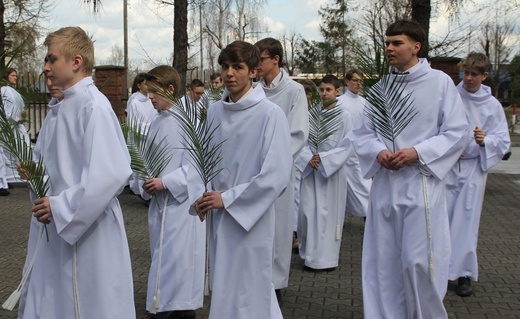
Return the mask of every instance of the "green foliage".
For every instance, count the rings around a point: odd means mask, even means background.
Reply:
[[[385,75],[379,82],[372,86],[365,99],[369,102],[364,109],[366,115],[373,125],[376,131],[383,137],[393,143],[393,152],[395,152],[395,140],[398,136],[415,116],[417,113],[411,99],[411,93],[406,93],[406,84],[404,80],[405,75]]]
[[[0,145],[8,152],[13,155],[25,173],[28,182],[37,197],[40,198],[46,196],[49,186],[46,175],[42,157],[35,162],[33,159],[33,151],[31,145],[27,142],[25,138],[15,127],[19,124],[6,116],[2,101],[0,104]]]
[[[131,158],[131,168],[138,176],[139,180],[146,180],[152,178],[158,177],[171,160],[172,155],[163,139],[157,140],[157,133],[152,135],[149,126],[143,124],[143,119],[139,118],[132,118],[134,119],[121,124],[122,129]]]
[[[301,44],[302,49],[298,52],[295,63],[298,68],[304,73],[317,73],[317,64],[320,60],[320,56],[319,43],[313,40],[309,41],[305,39],[302,39]]]
[[[334,107],[328,110],[327,108],[338,101],[335,99],[323,103],[321,98],[318,92],[315,92],[311,98],[309,112],[309,134],[308,143],[315,151],[317,153],[324,142],[340,128],[342,121],[342,116],[343,108],[339,107]]]
[[[209,183],[213,178],[219,174],[222,169],[217,168],[222,158],[221,157],[220,149],[225,141],[215,144],[213,141],[213,135],[220,125],[216,125],[212,122],[208,123],[205,115],[209,106],[211,101],[220,100],[221,90],[210,91],[212,92],[205,91],[200,104],[191,99],[185,99],[183,104],[182,99],[173,94],[162,89],[154,88],[150,88],[154,93],[159,95],[166,99],[172,104],[176,106],[173,111],[169,110],[170,114],[176,118],[181,124],[184,133],[183,137],[186,144],[186,148],[191,158],[191,162],[205,186],[206,190]]]
[[[512,78],[511,87],[510,86],[512,93],[512,102],[515,104],[520,104],[520,54],[517,54],[512,60],[510,64],[510,68],[509,73],[510,74]]]

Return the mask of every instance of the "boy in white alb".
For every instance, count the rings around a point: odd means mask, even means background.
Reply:
[[[135,318],[135,311],[131,262],[121,209],[117,199],[131,175],[130,158],[119,122],[108,100],[96,87],[91,77],[94,61],[94,47],[91,38],[80,27],[66,27],[48,35],[44,42],[48,49],[45,59],[44,71],[53,86],[63,89],[64,99],[49,112],[42,126],[35,148],[35,158],[42,156],[50,182],[49,196],[34,200],[31,234],[37,231],[42,223],[47,225],[48,242],[43,234],[31,273],[24,287],[19,307],[18,319],[48,318]],[[25,270],[35,252],[35,241],[39,238],[30,234]]]
[[[346,163],[350,147],[349,135],[353,125],[352,116],[338,103],[334,102],[321,112],[328,112],[334,108],[342,108],[340,115],[340,124],[334,134],[330,135],[318,150],[308,143],[298,155],[295,161],[296,168],[301,172],[300,201],[298,224],[299,253],[306,267],[316,270],[331,270],[338,266],[346,203],[345,198],[347,191]],[[335,100],[339,90],[340,81],[334,75],[327,75],[322,80],[319,87],[322,100],[324,103]]]
[[[392,68],[389,81],[396,80],[406,84],[402,98],[408,93],[416,114],[394,142],[382,136],[376,125],[365,115],[353,131],[352,142],[358,155],[364,178],[373,178],[363,242],[362,270],[364,317],[372,319],[393,318],[438,319],[448,317],[443,302],[447,287],[450,252],[448,216],[446,205],[444,178],[460,156],[464,144],[467,125],[462,102],[451,78],[443,72],[431,69],[427,61],[417,57],[426,36],[418,23],[406,20],[400,20],[390,25],[386,31],[386,56]],[[386,103],[397,102],[394,98]]]
[[[216,169],[224,169],[211,181],[211,192],[204,193],[193,205],[201,219],[208,218],[211,297],[210,319],[232,318],[237,319],[281,319],[282,315],[275,294],[272,282],[272,266],[275,216],[273,204],[290,181],[292,165],[290,135],[286,117],[282,110],[267,99],[261,85],[251,84],[260,61],[260,55],[257,47],[242,41],[235,41],[221,51],[218,61],[222,68],[222,75],[226,88],[221,101],[215,103],[208,109],[207,122],[219,126],[214,132],[212,141],[216,144],[223,142],[221,150],[221,159]]]
[[[452,251],[449,276],[449,280],[458,280],[456,291],[459,296],[470,296],[473,292],[471,281],[478,280],[477,246],[479,225],[488,171],[500,162],[510,145],[510,140],[506,118],[501,104],[493,96],[489,87],[481,84],[488,77],[489,59],[483,54],[474,52],[469,54],[467,58],[460,63],[460,68],[463,73],[463,80],[457,87],[465,107],[466,115],[471,130],[467,143],[458,163],[451,170],[446,178],[447,197]]]
[[[139,318],[144,319],[183,319],[194,319],[196,315],[194,310],[203,306],[206,224],[200,222],[198,218],[189,214],[190,203],[188,191],[189,155],[186,150],[186,142],[187,137],[182,128],[182,124],[172,113],[179,112],[177,106],[157,92],[163,90],[173,96],[180,89],[180,78],[176,70],[170,66],[162,65],[154,68],[147,73],[147,80],[150,91],[149,95],[155,108],[160,112],[152,123],[150,129],[151,136],[156,136],[156,141],[163,141],[172,156],[167,165],[158,177],[147,180],[143,185],[143,198],[147,199],[153,194],[149,207],[148,216],[151,251],[152,257],[148,282],[146,309],[148,313]]]
[[[257,69],[257,76],[261,77],[260,82],[268,99],[280,107],[284,112],[287,118],[291,132],[291,151],[294,160],[306,143],[308,136],[308,107],[304,87],[290,78],[288,73],[282,68],[283,47],[279,40],[271,38],[265,38],[254,44],[260,51],[261,61]],[[294,167],[290,182],[285,191],[275,202],[275,214],[276,218],[275,229],[275,242],[273,260],[273,284],[277,292],[277,299],[281,301],[280,289],[288,287],[291,257],[293,233],[294,191],[295,176]]]
[[[368,209],[369,192],[372,184],[372,180],[363,178],[357,154],[353,150],[349,153],[349,157],[346,164],[348,168],[347,171],[347,203],[346,209],[348,214],[355,216],[365,217]],[[362,74],[359,70],[351,69],[345,75],[345,82],[347,89],[345,93],[338,97],[340,104],[348,110],[353,115],[354,126],[360,121],[364,113],[364,108],[367,101],[359,94],[362,88]]]

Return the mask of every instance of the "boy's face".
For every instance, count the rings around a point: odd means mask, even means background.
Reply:
[[[270,74],[275,72],[274,71],[278,71],[278,65],[279,59],[278,55],[271,57],[268,51],[264,50],[260,55],[260,61],[261,61],[258,67],[257,68],[257,75],[260,77],[265,77]]]
[[[17,83],[18,78],[17,73],[16,71],[12,71],[8,76],[8,82],[13,85],[16,85]]]
[[[236,102],[237,101],[248,92],[251,87],[251,79],[255,77],[257,71],[253,69],[251,71],[245,62],[233,62],[227,61],[221,64],[222,71],[221,73],[226,87],[230,94],[231,99]]]
[[[137,86],[140,92],[144,95],[148,94],[148,86],[146,80],[138,84],[137,85]]]
[[[161,111],[171,109],[172,105],[171,101],[162,96],[162,93],[158,93],[156,92],[160,92],[165,90],[161,88],[159,84],[152,81],[148,82],[149,93],[149,97],[155,109]],[[174,92],[173,86],[170,85],[169,90],[169,94],[173,94]]]
[[[481,73],[481,72],[474,68],[469,68],[471,69],[464,69],[463,72],[463,85],[466,90],[472,93],[474,93],[478,91],[479,90],[482,83],[487,77],[488,76],[488,72]]]
[[[421,47],[421,43],[415,41],[406,35],[402,34],[401,35],[389,36],[386,37],[386,57],[390,64],[397,69],[402,72],[407,70],[412,67],[416,64],[418,60],[417,55]]]
[[[326,83],[321,83],[319,87],[320,90],[320,94],[323,102],[326,102],[330,100],[335,99],[339,93],[339,88],[334,88],[336,87],[332,84]]]
[[[222,85],[222,78],[220,77],[218,77],[213,80],[211,80],[211,85],[213,89],[217,89],[221,87]]]
[[[188,88],[188,93],[191,99],[192,99],[196,102],[198,102],[201,98],[204,92],[204,87],[195,87],[194,89],[190,88]]]
[[[64,95],[60,88],[53,85],[52,84],[49,78],[46,79],[46,84],[49,90],[51,97],[55,98],[60,101],[63,99]]]
[[[356,73],[354,73],[351,80],[346,80],[346,85],[348,90],[353,93],[358,95],[362,88],[362,80],[361,76]]]
[[[48,48],[47,53],[45,58],[44,71],[51,82],[53,86],[60,87],[65,90],[74,85],[77,81],[79,72],[82,63],[82,59],[79,55],[72,59],[66,59],[64,55],[61,52],[61,46],[58,44],[51,44]]]

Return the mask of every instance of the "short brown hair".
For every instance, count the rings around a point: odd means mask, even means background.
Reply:
[[[486,72],[488,72],[489,66],[489,60],[487,56],[485,54],[476,52],[470,52],[467,57],[458,64],[460,69],[462,70],[469,69],[475,69],[481,73],[482,74]]]
[[[176,69],[170,66],[166,65],[161,65],[156,67],[149,71],[146,75],[146,80],[149,82],[155,82],[160,88],[164,89],[168,89],[170,85],[173,86],[175,94],[179,93],[181,80],[179,75]]]
[[[415,41],[421,43],[421,49],[426,39],[426,35],[422,27],[416,21],[408,20],[397,20],[397,21],[388,26],[385,33],[386,36],[390,36],[405,35]]]
[[[219,55],[218,60],[219,65],[228,62],[235,63],[239,63],[244,62],[248,67],[250,71],[256,69],[260,63],[260,53],[257,47],[251,44],[244,41],[234,41],[223,49]]]
[[[74,56],[79,55],[83,58],[83,62],[82,69],[85,74],[91,76],[94,65],[94,46],[91,38],[81,27],[64,27],[48,35],[43,44],[48,47],[51,45],[59,45],[60,51],[66,59],[70,60],[74,59]]]
[[[259,50],[260,53],[264,52],[262,51],[267,51],[270,57],[272,58],[278,54],[279,58],[278,66],[281,67],[283,66],[283,47],[280,41],[273,38],[265,38],[255,43],[255,45]]]
[[[348,81],[352,80],[354,74],[356,74],[360,76],[361,77],[363,77],[363,75],[361,71],[354,69],[348,70],[344,77],[346,81]]]

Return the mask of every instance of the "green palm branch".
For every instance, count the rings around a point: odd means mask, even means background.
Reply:
[[[338,101],[335,99],[323,103],[319,95],[316,91],[311,98],[311,105],[309,109],[309,134],[308,141],[309,145],[313,147],[316,153],[323,144],[327,138],[336,133],[336,131],[340,128],[342,121],[341,115],[344,110],[340,107],[334,107],[330,109],[326,109],[330,106]]]
[[[395,140],[417,114],[416,110],[411,99],[411,92],[406,93],[406,83],[404,80],[406,75],[386,75],[377,83],[371,87],[366,97],[368,103],[364,110],[365,114],[375,128],[376,132],[386,139],[392,142],[393,152],[396,152]]]
[[[25,138],[16,128],[6,114],[0,98],[0,145],[9,153],[14,157],[19,164],[21,169],[25,172],[25,177],[29,185],[38,199],[46,196],[50,187],[42,156],[35,162],[32,147],[27,142]],[[44,226],[48,241],[48,235],[46,225]]]
[[[122,129],[127,145],[131,160],[131,168],[138,176],[139,180],[145,180],[157,177],[165,168],[171,159],[172,155],[165,142],[164,139],[158,140],[157,133],[151,135],[149,125],[143,125],[144,121],[141,117],[133,117],[132,120],[125,122],[121,124]]]
[[[373,55],[367,55],[365,48],[355,48],[356,52],[356,61],[364,77],[363,81],[366,94],[366,99],[368,103],[365,107],[364,111],[367,117],[371,122],[377,132],[386,139],[392,142],[393,152],[395,152],[395,140],[398,136],[417,114],[416,110],[411,99],[411,92],[406,93],[406,89],[405,74],[399,75],[388,75],[391,67],[384,55],[385,52],[384,43],[375,42],[374,46]]]
[[[176,107],[173,111],[169,110],[170,114],[176,118],[181,124],[182,129],[184,133],[183,138],[186,144],[186,148],[191,158],[191,162],[204,184],[206,192],[210,181],[221,172],[223,168],[218,168],[218,165],[222,159],[220,150],[225,141],[215,144],[213,140],[213,135],[220,125],[214,125],[213,121],[208,123],[205,119],[201,120],[198,109],[200,107],[204,108],[204,102],[199,104],[191,99],[186,99],[183,104],[182,99],[173,94],[161,89],[155,88],[155,93],[163,97]],[[206,95],[206,108],[209,104],[209,95]]]
[[[201,121],[205,121],[207,113],[207,111],[211,104],[212,103],[221,99],[223,91],[222,89],[216,89],[209,87],[211,88],[206,88],[200,99],[198,103],[198,119]]]
[[[27,181],[38,198],[46,196],[49,188],[48,180],[46,177],[45,168],[41,157],[35,162],[33,158],[33,151],[31,145],[29,145],[23,135],[12,125],[12,121],[7,117],[3,105],[0,109],[0,143],[4,149],[13,155],[23,170],[25,170]]]

